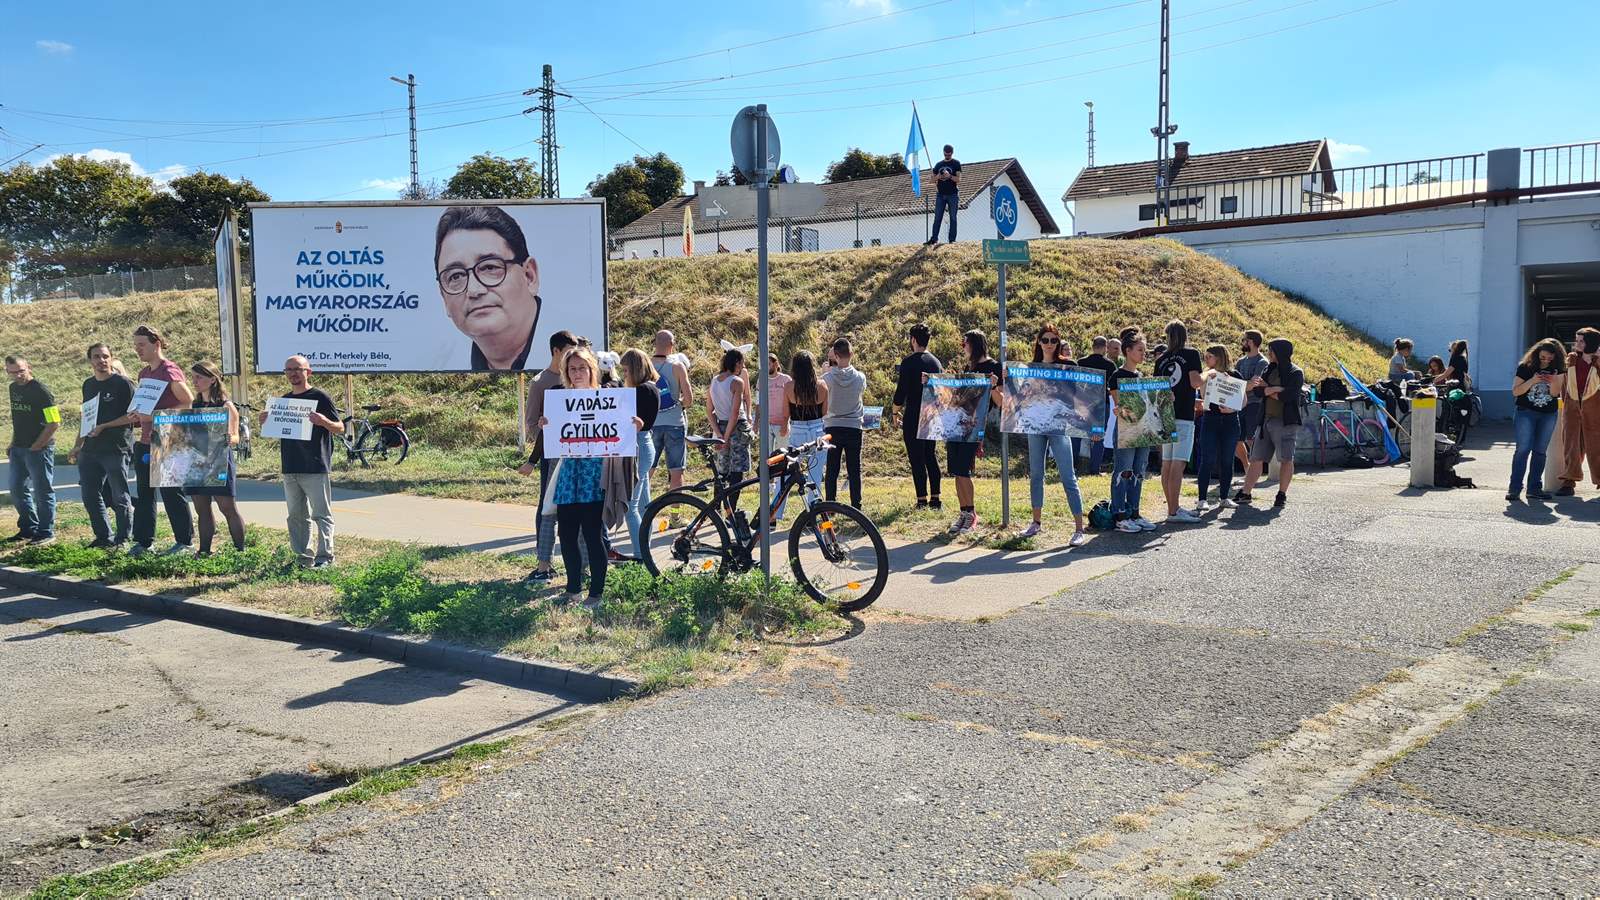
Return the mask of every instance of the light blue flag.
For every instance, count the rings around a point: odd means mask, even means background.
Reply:
[[[1353,386],[1355,390],[1369,399],[1376,407],[1380,413],[1387,408],[1380,398],[1346,368],[1342,362],[1337,362],[1340,370],[1347,382]],[[1401,454],[1398,444],[1391,432],[1387,415],[1379,415],[1376,420],[1382,429],[1385,448],[1388,455],[1388,462],[1393,465],[1400,460]]]
[[[911,174],[913,193],[920,198],[920,170],[921,164],[920,157],[927,147],[915,105],[913,103],[913,117],[910,128],[905,156],[905,163]]]

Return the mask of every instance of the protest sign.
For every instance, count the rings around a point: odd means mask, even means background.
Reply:
[[[260,430],[260,436],[282,440],[310,440],[313,424],[308,416],[317,409],[317,400],[276,397],[267,399],[266,421]]]
[[[553,389],[546,392],[544,398],[544,412],[547,423],[543,430],[543,443],[548,457],[632,457],[637,455],[637,430],[633,422],[636,412],[637,391],[633,388],[607,388],[603,389]]]
[[[879,430],[882,426],[882,420],[884,407],[880,406],[864,406],[863,430]]]
[[[540,370],[550,362],[549,336],[563,329],[590,339],[597,350],[607,346],[604,205],[600,199],[554,200],[446,201],[398,204],[302,203],[251,205],[257,373],[276,369],[291,355],[304,355],[318,373]]]
[[[990,404],[991,381],[988,375],[961,377],[929,377],[924,385],[917,435],[918,439],[974,443],[981,442]]]
[[[193,488],[226,486],[231,476],[229,470],[228,413],[224,408],[157,413],[154,417],[154,437],[151,447],[150,469],[152,486],[159,488]]]
[[[1220,373],[1212,375],[1206,380],[1203,395],[1204,402],[1234,410],[1242,410],[1247,403],[1246,396],[1247,384],[1244,380]]]
[[[95,395],[81,404],[80,437],[88,437],[91,431],[96,427],[98,418],[98,411],[100,403],[100,394]]]
[[[1115,408],[1116,426],[1115,442],[1117,448],[1155,447],[1176,440],[1176,424],[1171,380],[1164,378],[1123,379],[1114,385],[1118,395]]]
[[[169,384],[166,380],[152,378],[143,378],[139,382],[129,407],[129,411],[149,416],[154,412],[156,406],[161,400]]]
[[[1104,434],[1108,408],[1105,373],[1100,370],[1067,365],[1032,363],[1007,365],[1004,387],[1005,405],[1000,426],[1004,432],[1020,434],[1063,435],[1080,438],[1098,438]]]

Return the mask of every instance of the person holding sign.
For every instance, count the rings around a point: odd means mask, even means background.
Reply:
[[[1041,533],[1047,460],[1047,454],[1054,457],[1058,474],[1075,521],[1075,532],[1069,541],[1069,546],[1078,547],[1087,541],[1081,496],[1077,482],[1070,440],[1064,432],[1060,434],[1027,434],[1032,510],[1032,521],[1019,536],[1027,538]],[[1055,324],[1048,324],[1039,329],[1033,343],[1033,363],[1076,365]]]
[[[86,351],[92,374],[82,385],[84,416],[80,424],[80,435],[67,461],[78,466],[80,491],[95,537],[89,546],[101,549],[119,547],[128,541],[132,522],[132,505],[128,481],[128,467],[132,450],[131,425],[136,424],[136,417],[128,412],[135,392],[133,382],[115,371],[115,361],[108,346],[97,342]],[[115,529],[113,533],[107,514],[108,506],[115,515]]]
[[[1191,524],[1199,522],[1199,517],[1180,505],[1184,471],[1193,453],[1195,438],[1196,393],[1202,386],[1200,353],[1187,346],[1187,328],[1180,320],[1173,320],[1164,327],[1169,349],[1156,361],[1155,374],[1171,381],[1177,439],[1161,446],[1161,482],[1167,506],[1168,522]]]
[[[1229,496],[1233,472],[1234,452],[1239,440],[1245,383],[1237,371],[1229,368],[1231,360],[1227,348],[1219,343],[1206,348],[1204,360],[1206,366],[1202,395],[1207,402],[1206,413],[1200,418],[1197,451],[1197,475],[1198,499],[1194,512],[1197,517],[1209,510],[1207,498],[1213,469],[1217,469],[1218,500],[1221,507],[1232,509],[1238,505]]]
[[[1116,430],[1120,425],[1117,415],[1113,414],[1108,417],[1107,443],[1114,448],[1111,506],[1117,530],[1127,533],[1156,530],[1156,525],[1140,515],[1139,507],[1143,481],[1151,448],[1147,446],[1127,447],[1115,446]],[[1113,410],[1119,407],[1119,383],[1141,378],[1137,368],[1145,361],[1146,347],[1144,337],[1136,331],[1130,334],[1126,331],[1121,339],[1124,361],[1121,367],[1112,373],[1111,390],[1111,402]]]
[[[943,366],[927,349],[932,336],[929,327],[920,322],[908,328],[907,335],[910,353],[900,362],[893,405],[901,408],[902,436],[911,469],[916,498],[916,508],[942,509],[940,473],[937,458],[935,441],[919,439],[918,433],[922,395],[922,375],[942,374]]]
[[[334,523],[331,506],[332,435],[343,433],[344,428],[331,398],[310,384],[311,368],[306,358],[298,355],[287,359],[283,369],[291,390],[280,399],[312,401],[316,404],[306,415],[310,433],[307,438],[280,438],[280,459],[287,510],[287,522],[291,548],[302,566],[318,569],[334,563]],[[313,524],[318,534],[314,550],[309,540]],[[267,424],[268,411],[260,414],[260,424]]]
[[[978,520],[975,510],[975,493],[972,480],[977,456],[982,446],[983,422],[978,422],[979,439],[975,442],[947,441],[947,471],[954,478],[960,509],[958,516],[949,529],[951,534],[968,534],[977,528]],[[1000,385],[1004,375],[1001,364],[988,355],[985,334],[975,329],[962,334],[962,348],[966,371],[988,377],[991,383],[990,406],[997,406],[1000,401]],[[925,373],[923,379],[925,384],[928,377]]]
[[[225,479],[223,484],[188,488],[186,492],[192,500],[198,525],[200,556],[210,556],[216,528],[212,507],[213,501],[225,520],[234,549],[241,552],[245,546],[245,526],[236,504],[234,447],[239,443],[239,412],[229,397],[220,374],[210,362],[197,362],[188,371],[193,378],[196,396],[191,409],[223,408],[228,414]]]
[[[158,490],[153,488],[150,471],[153,413],[157,410],[188,407],[194,398],[179,366],[165,356],[166,346],[163,335],[151,325],[140,325],[133,332],[134,350],[143,363],[132,409],[140,426],[140,436],[132,449],[137,493],[134,505],[131,556],[150,552],[155,537],[156,521],[155,504]],[[159,495],[173,533],[174,543],[166,552],[166,556],[192,553],[193,523],[190,509],[181,488],[160,488]]]
[[[587,606],[597,607],[603,597],[607,567],[603,520],[606,497],[604,457],[584,455],[560,458],[556,466],[553,488],[542,502],[541,510],[547,513],[553,505],[566,577],[566,600],[578,598],[583,586],[584,555],[589,567]],[[562,364],[563,386],[573,390],[595,390],[599,389],[600,367],[595,354],[585,346],[579,345],[567,351]],[[547,415],[537,420],[541,431],[551,423]],[[636,414],[632,420],[635,430],[643,426],[643,421]]]
[[[1267,356],[1270,364],[1265,372],[1248,383],[1252,394],[1263,398],[1263,420],[1259,437],[1252,446],[1251,463],[1241,490],[1235,497],[1236,502],[1248,504],[1252,501],[1251,493],[1257,481],[1264,473],[1267,462],[1275,453],[1280,464],[1279,487],[1273,506],[1282,507],[1286,504],[1288,488],[1292,479],[1297,438],[1302,422],[1300,399],[1304,381],[1304,372],[1292,362],[1293,343],[1280,337],[1268,343]]]
[[[14,434],[8,451],[11,499],[18,512],[18,533],[11,540],[26,540],[33,544],[47,544],[53,541],[56,504],[53,482],[54,452],[53,441],[60,424],[60,413],[51,392],[33,376],[30,364],[22,357],[8,356],[5,360],[6,371],[12,380],[9,390]]]

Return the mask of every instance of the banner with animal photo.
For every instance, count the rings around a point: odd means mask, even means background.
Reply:
[[[961,377],[929,377],[924,386],[917,435],[919,439],[941,441],[976,443],[982,441],[990,404],[991,381],[988,375]]]
[[[1114,386],[1117,393],[1115,408],[1116,428],[1115,442],[1118,449],[1154,447],[1176,440],[1176,422],[1171,380],[1163,378],[1124,379]]]
[[[1001,420],[1002,431],[1017,434],[1062,435],[1078,438],[1099,438],[1104,434],[1108,411],[1106,374],[1100,370],[1067,365],[1037,363],[1029,364],[1012,364],[1007,365],[1004,387],[1004,407]]]
[[[229,466],[228,413],[224,408],[157,413],[153,418],[154,436],[151,446],[150,470],[152,486],[160,488],[194,488],[227,486],[230,477]]]
[[[543,431],[543,444],[547,456],[553,458],[619,457],[628,458],[637,455],[637,430],[633,421],[636,415],[637,390],[633,388],[607,388],[603,389],[550,389],[544,395],[545,424]]]

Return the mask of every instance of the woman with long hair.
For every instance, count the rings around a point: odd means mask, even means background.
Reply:
[[[1464,338],[1450,343],[1449,348],[1449,358],[1442,376],[1434,380],[1436,384],[1452,381],[1458,381],[1463,389],[1470,390],[1471,381],[1469,373],[1468,356],[1468,343]]]
[[[1208,403],[1205,412],[1200,418],[1196,468],[1198,496],[1195,512],[1198,517],[1209,509],[1207,495],[1215,468],[1219,506],[1234,509],[1238,504],[1229,497],[1236,448],[1239,443],[1241,428],[1240,410]],[[1231,367],[1230,353],[1223,344],[1213,344],[1205,349],[1203,382],[1208,383],[1214,378],[1226,376],[1244,380],[1239,372]],[[1202,386],[1201,397],[1206,392]]]
[[[1506,499],[1512,503],[1520,500],[1526,474],[1526,494],[1529,499],[1550,500],[1553,496],[1543,490],[1542,482],[1548,448],[1556,427],[1558,402],[1563,390],[1566,370],[1564,349],[1558,341],[1548,338],[1533,344],[1518,364],[1513,379],[1515,451],[1513,456],[1510,482]]]
[[[792,356],[790,368],[791,381],[784,389],[789,418],[789,440],[791,446],[800,446],[814,441],[823,436],[825,428],[825,413],[828,401],[828,387],[818,376],[815,356],[810,351],[799,351]],[[824,483],[825,453],[816,453],[808,459],[808,473],[810,480],[820,488]],[[782,519],[784,506],[780,505],[775,518]]]
[[[228,442],[226,478],[224,484],[188,488],[185,492],[192,500],[198,531],[200,557],[210,555],[217,525],[212,510],[213,500],[225,520],[234,549],[242,551],[245,546],[245,527],[236,502],[234,447],[238,445],[240,423],[239,412],[231,400],[216,367],[212,363],[203,361],[194,364],[188,371],[193,381],[194,393],[191,409],[224,408],[228,415]]]
[[[750,450],[754,435],[750,421],[750,392],[745,376],[746,365],[745,354],[735,346],[724,351],[718,374],[713,377],[707,396],[709,417],[720,447],[717,453],[717,467],[731,483],[741,481],[752,465]],[[736,492],[730,496],[730,502],[737,502]]]
[[[649,356],[641,350],[630,348],[622,353],[618,364],[624,385],[637,389],[636,413],[642,424],[638,433],[638,446],[635,483],[626,518],[627,527],[633,543],[636,558],[643,558],[646,548],[641,531],[643,509],[651,502],[649,477],[656,455],[652,432],[658,414],[661,394],[656,384],[659,376]]]
[[[1054,457],[1058,475],[1075,521],[1075,532],[1069,540],[1069,546],[1078,547],[1087,541],[1081,495],[1077,482],[1070,440],[1064,433],[1051,435],[1027,434],[1032,510],[1032,522],[1020,533],[1023,538],[1032,537],[1041,533],[1047,462],[1047,454]],[[1037,330],[1033,343],[1032,362],[1036,364],[1054,364],[1077,365],[1055,324],[1046,324]]]

